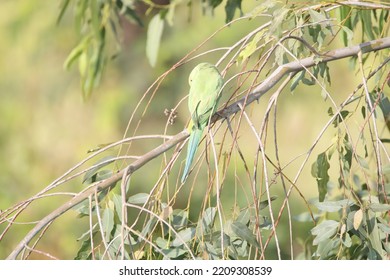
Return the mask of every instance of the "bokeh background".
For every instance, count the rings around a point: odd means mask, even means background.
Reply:
[[[225,13],[222,6],[215,10],[215,15],[202,15],[200,7],[194,7],[191,13],[185,8],[176,12],[174,25],[165,27],[156,68],[150,67],[145,55],[146,29],[133,24],[125,23],[122,33],[121,49],[114,60],[110,62],[106,68],[100,84],[87,101],[82,99],[77,64],[68,71],[64,70],[63,64],[70,51],[78,42],[80,36],[74,26],[72,11],[68,11],[59,25],[55,24],[59,11],[59,1],[40,1],[2,0],[0,9],[0,209],[4,209],[35,194],[78,162],[87,156],[87,151],[101,144],[117,141],[123,137],[127,123],[139,99],[155,79],[222,25],[225,19]],[[329,118],[327,111],[330,103],[321,97],[319,87],[300,87],[292,94],[286,90],[280,98],[278,110],[280,152],[285,162],[306,151]],[[165,109],[173,108],[188,91],[187,78],[193,66],[206,58],[201,58],[178,69],[165,79],[143,121],[139,134],[163,134],[166,122]],[[88,229],[87,220],[76,219],[76,213],[71,211],[53,224],[40,245],[40,250],[46,250],[60,259],[73,259],[80,245],[77,238]],[[64,201],[63,197],[54,197],[42,203],[35,202],[19,225],[15,225],[0,243],[0,259],[4,258],[33,225],[25,225],[41,218]],[[331,68],[333,97],[339,104],[356,84],[345,60]],[[230,45],[260,23],[255,21],[247,22],[229,27],[204,46],[203,50]],[[159,175],[160,162],[156,161],[146,166],[148,176],[138,175],[135,192],[149,188]],[[317,197],[316,181],[310,174],[309,164],[298,182],[300,189],[307,199]],[[303,244],[312,225],[296,222],[294,226],[294,242],[297,252],[302,250],[299,244]],[[186,104],[179,106],[177,121],[169,129],[168,134],[174,134],[182,130],[188,118]],[[252,104],[248,112],[253,119],[261,121],[267,104]],[[306,209],[302,201],[295,192],[290,200],[292,211],[295,216]],[[248,127],[243,127],[240,138],[245,140],[249,148],[255,141]],[[322,151],[333,137],[334,131],[328,131],[318,146],[318,152]],[[279,237],[283,246],[289,246],[287,235],[281,230]],[[70,182],[70,189],[78,190],[82,189],[81,180]],[[138,151],[147,151],[157,143],[147,142]],[[215,63],[222,53],[207,56],[207,60]],[[226,209],[229,209],[229,186],[225,186],[226,200]],[[198,187],[194,195],[201,199],[205,189]],[[296,173],[298,163],[290,165],[291,175]],[[276,191],[283,198],[282,189],[276,185]],[[247,3],[243,3],[243,11],[251,9]],[[279,227],[288,231],[288,226],[283,224]],[[0,225],[0,230],[4,231],[4,225]]]

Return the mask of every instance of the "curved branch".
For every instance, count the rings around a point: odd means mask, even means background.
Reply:
[[[148,162],[167,151],[179,143],[185,140],[189,135],[188,131],[185,129],[170,139],[154,149],[145,154],[128,166],[121,170],[111,177],[105,180],[101,181],[84,191],[80,193],[45,217],[24,237],[7,258],[8,259],[15,259],[33,238],[37,234],[47,225],[64,213],[83,201],[96,192],[103,191],[122,179],[124,175],[130,175],[140,168]],[[280,66],[258,86],[247,96],[219,111],[211,118],[211,123],[214,123],[221,119],[226,118],[241,110],[240,107],[244,108],[251,103],[258,99],[272,88],[287,74],[301,71],[314,66],[319,62],[314,57],[310,57],[288,63]],[[355,46],[338,49],[325,53],[322,58],[322,62],[327,62],[344,58],[358,55],[358,53],[366,53],[376,51],[390,47],[390,37],[384,38],[363,43]]]
[[[33,229],[23,238],[7,258],[8,259],[15,259],[19,254],[27,245],[38,232],[48,224],[64,213],[71,209],[75,206],[82,202],[90,196],[97,192],[103,191],[122,179],[124,175],[130,175],[140,168],[145,164],[187,138],[189,136],[188,131],[184,130],[164,143],[152,150],[148,152],[128,166],[105,180],[101,181],[84,191],[76,195],[70,200],[49,214],[37,223]]]

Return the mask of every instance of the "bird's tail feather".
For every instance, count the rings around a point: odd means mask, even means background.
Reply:
[[[203,133],[203,129],[194,129],[191,133],[188,146],[186,162],[181,181],[183,183],[186,181],[191,165],[192,162],[199,143]]]

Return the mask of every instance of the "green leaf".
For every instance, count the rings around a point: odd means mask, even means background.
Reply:
[[[91,92],[93,88],[99,84],[101,76],[104,66],[104,61],[105,39],[105,28],[101,28],[99,34],[100,34],[98,39],[95,39],[96,42],[94,46],[92,55],[90,60],[89,69],[88,73],[82,85],[83,95],[85,99],[89,97]]]
[[[241,4],[242,0],[227,0],[226,7],[225,5],[226,19],[226,23],[227,23],[233,20],[235,13],[236,9],[239,9],[242,15],[242,13]]]
[[[384,174],[389,175],[390,175],[390,164],[386,164],[382,166],[382,170]]]
[[[240,222],[233,222],[231,225],[231,230],[240,238],[246,241],[253,246],[254,246],[260,249],[261,248],[254,235],[250,229],[244,224],[243,224]]]
[[[76,217],[80,218],[91,215],[90,214],[90,211],[92,214],[94,213],[96,209],[95,206],[93,206],[91,211],[90,210],[90,203],[88,200],[84,200],[84,201],[74,206],[73,207],[72,209],[76,211],[78,214],[78,216]]]
[[[156,65],[158,54],[160,44],[163,30],[164,28],[164,20],[162,19],[160,14],[156,14],[151,20],[149,24],[147,32],[146,49],[146,55],[148,59],[151,66],[153,67]]]
[[[132,6],[132,2],[134,1],[115,1],[117,8],[120,10],[120,14],[123,14],[129,21],[134,22],[140,26],[143,27],[143,23],[142,21],[135,11]]]
[[[300,71],[298,74],[293,77],[291,87],[290,85],[290,90],[293,91],[294,91],[297,86],[298,86],[300,81],[304,78],[305,74],[305,71]]]
[[[110,240],[110,238],[111,232],[114,226],[114,213],[113,209],[109,208],[106,208],[103,213],[102,219],[103,231],[105,234],[106,241]]]
[[[331,82],[330,78],[329,67],[327,63],[320,63],[315,67],[318,69],[320,77],[327,81],[326,82],[330,84]]]
[[[356,230],[354,228],[354,218],[357,211],[350,211],[347,216],[346,223],[347,226],[346,231],[348,232],[352,230]],[[353,235],[359,236],[360,239],[367,239],[368,237],[366,230],[364,226],[360,226],[357,230],[358,232]],[[364,221],[363,224],[364,225],[365,225]]]
[[[215,248],[220,249],[221,249],[221,238],[223,238],[223,245],[226,247],[230,245],[230,240],[231,240],[229,236],[225,233],[224,232],[222,237],[221,235],[221,231],[218,230],[218,231],[213,232],[211,237],[212,243],[213,243]]]
[[[250,215],[250,210],[248,209],[246,209],[242,211],[241,210],[237,218],[236,219],[237,222],[241,222],[242,224],[247,225],[249,223],[251,214]]]
[[[171,225],[177,230],[187,226],[188,222],[188,212],[180,209],[175,209],[172,214]]]
[[[259,16],[260,16],[266,12],[267,11],[267,7],[260,5],[256,7],[247,13],[246,16],[248,16],[251,20],[256,17]]]
[[[369,206],[369,208],[374,212],[386,212],[390,210],[390,205],[388,204],[372,203]]]
[[[388,130],[390,130],[390,102],[388,98],[389,97],[384,97],[380,99],[379,106],[383,114],[385,122],[387,126]]]
[[[353,156],[352,149],[353,149],[351,144],[348,138],[348,134],[345,134],[345,136],[343,142],[343,147],[345,151],[345,154],[344,152],[342,157],[343,165],[343,170],[347,171],[348,172],[350,171],[352,164],[352,154]]]
[[[244,240],[240,239],[236,239],[231,242],[231,246],[228,247],[229,251],[231,251],[233,252],[229,254],[233,259],[246,258],[248,257],[248,242]]]
[[[111,192],[110,195],[111,200],[114,204],[114,206],[115,212],[117,217],[120,222],[122,221],[122,196],[117,194],[113,192]]]
[[[382,244],[388,255],[390,255],[390,244],[387,242],[382,242]]]
[[[210,207],[205,210],[203,214],[202,219],[200,223],[198,223],[197,230],[197,235],[198,237],[202,237],[202,236],[210,231],[213,225],[216,215],[216,208],[214,207]]]
[[[243,62],[246,60],[256,51],[258,42],[262,39],[266,30],[264,29],[254,35],[254,37],[245,47],[240,53],[238,57],[239,61],[240,59],[242,63]]]
[[[309,79],[305,77],[302,78],[302,83],[306,85],[311,86],[316,84],[316,81],[312,76],[311,79]]]
[[[364,10],[359,10],[359,14],[361,19],[361,22],[363,26],[364,31],[364,35],[366,35],[369,41],[370,40],[374,40],[376,36],[375,36],[373,32],[372,15],[372,11],[370,10],[366,10],[362,9]]]
[[[352,201],[348,199],[343,199],[345,200],[334,201],[316,202],[314,204],[318,209],[327,212],[336,212],[348,206],[350,206],[354,203]]]
[[[92,255],[91,254],[91,239],[89,238],[84,241],[83,241],[79,250],[77,253],[76,257],[73,259],[78,260],[90,260]]]
[[[158,237],[155,242],[155,243],[159,248],[164,249],[169,248],[169,241],[164,239],[160,237]]]
[[[336,234],[339,224],[339,222],[332,220],[327,220],[319,224],[311,230],[312,235],[316,236],[314,240],[313,241],[313,245],[317,245],[321,242],[332,237]]]
[[[282,28],[283,24],[291,11],[292,10],[283,7],[278,9],[277,9],[273,12],[271,25],[269,26],[268,35],[274,37],[279,38],[282,36],[283,30]],[[280,49],[282,48],[276,48],[278,49],[276,50]]]
[[[91,183],[97,181],[96,178],[97,173],[101,168],[110,164],[115,160],[115,157],[111,156],[106,156],[94,164],[94,167],[87,171],[85,174],[82,182],[85,183]]]
[[[99,2],[98,4],[98,1],[92,1],[89,1],[90,5],[90,9],[89,10],[91,15],[91,19],[90,23],[95,34],[96,37],[99,33],[99,32],[101,25],[101,13],[100,15],[101,9],[100,11],[101,6]]]
[[[378,24],[379,30],[377,34],[382,34],[383,31],[384,33],[384,28],[387,26],[386,23],[389,20],[387,20],[389,17],[389,10],[382,9],[380,13],[379,19],[378,20]],[[389,79],[388,81],[388,85],[390,83]]]
[[[76,6],[75,13],[75,21],[76,29],[80,31],[83,24],[83,21],[87,21],[86,18],[86,17],[88,6],[89,1],[84,1],[80,0],[82,1],[78,1]]]
[[[106,179],[112,176],[113,175],[113,171],[109,169],[105,170],[102,170],[97,172],[96,175],[96,181],[101,181]],[[115,183],[112,184],[115,185]]]
[[[82,53],[86,52],[88,46],[90,42],[91,37],[90,36],[86,36],[75,48],[74,47],[66,59],[63,65],[63,68],[67,70],[69,70],[69,69],[74,62],[76,60],[80,57]]]
[[[114,232],[112,235],[111,242],[110,240],[108,251],[112,258],[118,260],[122,259],[122,255],[121,253],[122,243],[125,244],[126,250],[124,250],[124,259],[128,260],[129,258],[130,260],[129,250],[127,250],[127,248],[133,248],[134,250],[134,245],[136,245],[136,241],[135,243],[134,240],[131,235],[129,235],[127,230],[126,229],[124,233],[127,237],[123,239],[121,238],[122,234],[121,224],[116,224],[114,227]],[[133,245],[130,247],[130,241]],[[132,251],[133,252],[136,250]]]
[[[385,257],[381,242],[379,229],[377,225],[377,221],[375,213],[368,209],[367,214],[367,230],[369,234],[369,253],[368,258],[371,259],[382,259]]]
[[[367,170],[371,169],[369,167],[369,166],[368,162],[362,157],[358,155],[357,156],[357,157],[360,167],[362,167],[366,169]]]
[[[266,216],[261,216],[260,223],[260,228],[270,230],[272,229],[272,221]]]
[[[299,222],[313,222],[313,219],[310,213],[309,212],[306,212],[296,215],[293,216],[294,220],[298,221]],[[315,220],[317,220],[320,216],[321,215],[315,214],[313,214]]]
[[[79,57],[79,72],[81,77],[85,77],[87,73],[88,67],[88,56],[86,52],[82,52]]]
[[[326,239],[318,244],[317,250],[313,255],[316,257],[320,257],[318,258],[322,260],[331,259],[335,254],[335,250],[337,250],[340,248],[340,244],[341,242],[340,238],[335,238],[337,239]]]
[[[318,188],[319,196],[319,200],[320,202],[324,201],[326,193],[327,193],[327,185],[329,181],[329,178],[328,171],[330,167],[325,151],[317,156],[317,160],[313,163],[311,172],[313,177],[316,178]]]
[[[363,220],[363,215],[364,217],[362,209],[360,209],[356,211],[353,218],[353,228],[356,230],[358,230],[360,226],[361,225]]]
[[[266,200],[264,200],[260,202],[259,206],[259,210],[261,210],[267,207],[268,207],[269,204],[268,199]],[[277,199],[277,196],[271,196],[270,198],[271,202]]]
[[[139,193],[134,195],[130,197],[129,197],[127,202],[131,204],[138,204],[142,205],[148,201],[150,195],[147,193]]]
[[[210,5],[212,8],[216,8],[218,6],[222,3],[222,0],[208,0],[209,7]]]
[[[149,234],[153,231],[157,222],[157,219],[155,217],[151,217],[146,224],[142,229],[141,234],[140,232],[140,236],[138,240],[140,242],[142,242],[144,238],[145,239],[146,239]],[[142,236],[143,238],[141,238]]]
[[[333,123],[334,127],[337,127],[339,124],[340,123],[344,121],[347,116],[348,116],[350,112],[346,110],[344,110],[340,112],[334,120]]]
[[[327,18],[323,13],[315,11],[316,10],[309,9],[309,13],[311,18],[310,22],[315,23],[322,23],[326,21],[327,19]]]
[[[366,110],[365,106],[362,106],[361,109],[362,116],[365,120],[366,116]]]
[[[351,11],[351,7],[350,7],[346,5],[342,5],[339,10],[340,16],[340,22],[344,22],[344,24],[342,27],[343,31],[344,30],[343,34],[342,32],[344,46],[348,46],[351,41],[349,41],[349,37],[350,35],[349,33],[353,28],[350,11]],[[345,30],[350,30],[348,31]]]
[[[177,247],[192,240],[195,236],[196,230],[196,228],[192,227],[190,227],[178,232],[178,236],[173,240],[172,245],[172,246]]]
[[[204,244],[205,250],[210,261],[211,260],[218,260],[220,255],[221,255],[220,252],[222,250],[219,250],[209,242],[205,242]],[[218,244],[217,242],[214,244]]]
[[[342,242],[345,247],[350,248],[352,245],[352,240],[349,234],[347,233],[345,233],[342,238]]]
[[[278,63],[276,64],[280,66],[288,62],[288,60],[285,49],[283,48],[277,48],[275,52],[275,58],[274,63]],[[302,80],[303,82],[303,79]]]
[[[353,31],[347,27],[345,26],[341,26],[342,30],[344,31],[343,34],[344,45],[347,46],[353,41],[354,35]]]
[[[67,8],[70,1],[71,0],[63,0],[61,4],[61,9],[59,14],[57,18],[56,24],[58,25],[60,22]]]
[[[174,1],[170,1],[168,10],[165,16],[166,22],[167,20],[168,25],[172,27],[174,23],[174,18],[176,6],[180,3],[180,0],[172,0]]]
[[[164,259],[168,259],[172,258],[174,259],[179,257],[187,253],[187,250],[185,250],[181,248],[171,248],[167,249],[163,249],[160,251],[162,251],[164,255]]]

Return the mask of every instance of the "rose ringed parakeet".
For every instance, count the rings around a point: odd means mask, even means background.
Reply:
[[[210,117],[215,113],[220,96],[220,92],[223,85],[223,80],[221,75],[216,67],[209,63],[201,63],[195,67],[190,74],[189,79],[190,90],[189,94],[188,105],[191,116],[191,121],[189,127],[188,127],[190,134],[185,167],[182,175],[181,182],[184,183],[187,178],[189,170],[202,135],[204,129],[208,123]]]

